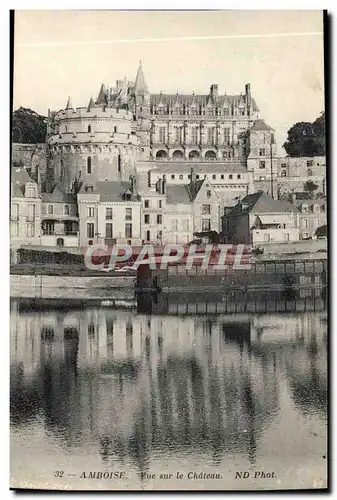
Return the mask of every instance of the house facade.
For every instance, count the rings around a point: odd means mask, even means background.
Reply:
[[[287,201],[275,200],[264,192],[259,192],[248,196],[243,199],[233,208],[229,209],[227,213],[221,217],[222,221],[222,230],[227,243],[238,244],[246,244],[255,246],[261,244],[288,242],[299,240],[299,220],[297,208]]]

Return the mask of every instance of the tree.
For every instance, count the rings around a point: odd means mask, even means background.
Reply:
[[[306,191],[312,193],[318,188],[318,184],[315,184],[311,179],[304,184],[304,191]]]
[[[317,228],[315,233],[316,235],[316,237],[327,237],[327,225],[324,225]]]
[[[309,156],[309,157],[325,155],[325,114],[323,111],[321,114],[313,123],[309,122],[299,122],[293,125],[288,131],[287,141],[283,145],[284,148],[289,156],[294,157]]]
[[[14,111],[12,122],[12,141],[19,143],[27,143],[31,144],[44,143],[46,138],[47,128],[47,118],[28,108],[21,107]]]

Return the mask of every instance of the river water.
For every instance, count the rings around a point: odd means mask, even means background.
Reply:
[[[219,298],[206,312],[187,297],[165,301],[163,307],[149,308],[146,304],[136,309],[114,309],[87,305],[80,307],[43,307],[32,310],[13,300],[11,307],[11,486],[25,488],[131,490],[146,489],[289,489],[326,487],[327,478],[327,319],[324,303],[320,300],[305,302],[292,299],[284,312],[268,307],[269,297],[265,299],[266,309],[247,307],[221,308],[224,299]]]

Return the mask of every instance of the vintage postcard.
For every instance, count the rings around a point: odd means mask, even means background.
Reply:
[[[74,10],[20,11],[13,12],[14,48],[13,101],[11,131],[10,294],[10,485],[11,489],[78,490],[223,490],[232,491],[326,489],[328,485],[327,428],[328,323],[327,319],[328,259],[324,62],[325,11],[78,11]]]

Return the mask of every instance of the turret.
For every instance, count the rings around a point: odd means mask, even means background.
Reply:
[[[143,151],[142,152],[142,158],[147,159],[150,153],[150,95],[145,78],[141,62],[140,61],[134,85],[135,111],[137,122],[137,129]]]
[[[68,97],[68,100],[66,106],[65,110],[66,109],[73,109],[72,102],[71,103],[71,99],[72,98]]]

